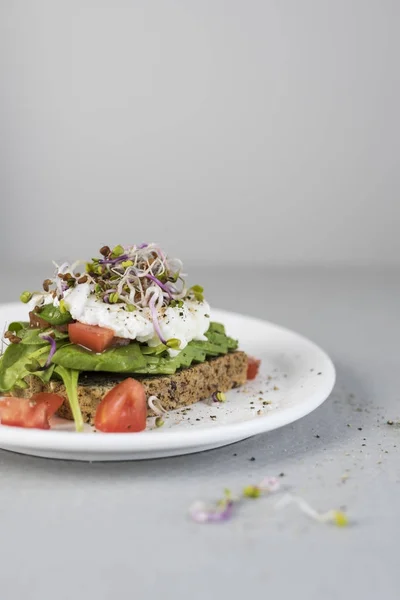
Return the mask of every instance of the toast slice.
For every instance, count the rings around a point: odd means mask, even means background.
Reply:
[[[244,384],[247,379],[247,371],[248,359],[246,353],[239,351],[235,351],[219,357],[211,359],[188,368],[177,371],[174,375],[164,376],[132,376],[141,381],[145,388],[147,398],[153,394],[159,399],[164,409],[171,410],[187,406],[209,397],[215,392],[220,391],[224,392]],[[82,372],[79,377],[78,390],[78,396],[84,421],[93,424],[97,406],[106,393],[122,380],[130,376],[111,373],[88,373]],[[72,420],[72,415],[66,395],[65,387],[61,381],[53,380],[48,383],[41,382],[38,378],[32,377],[29,383],[29,388],[24,391],[24,395],[28,397],[35,393],[42,392],[54,392],[66,398],[58,413],[60,417]],[[148,409],[148,416],[154,416],[153,410]]]

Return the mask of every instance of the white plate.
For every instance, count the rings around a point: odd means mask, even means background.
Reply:
[[[228,392],[226,404],[201,402],[185,410],[178,410],[169,414],[162,429],[154,429],[154,418],[148,418],[148,429],[144,432],[133,434],[110,434],[94,433],[88,425],[84,433],[76,433],[71,422],[54,418],[52,429],[47,431],[0,426],[0,448],[37,456],[64,459],[93,461],[134,460],[171,456],[197,452],[226,445],[263,432],[267,432],[293,422],[314,410],[329,396],[335,381],[335,371],[332,361],[320,348],[310,341],[293,332],[268,322],[241,315],[214,309],[212,319],[224,323],[228,334],[239,339],[241,348],[262,360],[260,373],[256,380],[239,389]],[[26,308],[18,304],[0,305],[0,332],[10,321],[26,318]]]

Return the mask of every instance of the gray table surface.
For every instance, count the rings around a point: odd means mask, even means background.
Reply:
[[[36,458],[0,451],[1,500],[0,513],[1,551],[1,597],[8,600],[143,598],[235,598],[262,597],[325,599],[398,599],[398,581],[400,518],[400,425],[388,425],[387,420],[400,420],[399,355],[400,321],[399,316],[400,270],[320,269],[247,270],[241,288],[234,287],[237,273],[230,269],[194,269],[195,281],[204,282],[209,300],[215,306],[259,316],[297,330],[322,346],[331,356],[337,368],[337,383],[331,397],[311,415],[289,426],[228,447],[199,454],[159,460],[118,463],[77,463]],[[230,522],[198,526],[187,518],[187,509],[194,499],[218,499],[224,486],[237,490],[264,477],[281,473],[284,486],[321,510],[346,506],[352,525],[343,529],[312,522],[294,507],[276,512],[273,497],[246,502]],[[1,277],[3,301],[12,301],[22,288],[32,287],[47,273],[16,270]]]

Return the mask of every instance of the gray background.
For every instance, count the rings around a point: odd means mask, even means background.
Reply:
[[[51,258],[89,256],[103,243],[155,240],[191,263],[234,262],[281,264],[339,263],[363,264],[400,262],[399,141],[400,71],[398,67],[400,3],[395,0],[296,0],[276,1],[254,0],[148,1],[58,0],[0,0],[0,196],[4,223],[0,244],[17,263],[26,260],[42,264]]]
[[[162,460],[112,464],[46,460],[0,451],[1,596],[10,600],[105,600],[130,597],[183,600],[264,598],[322,600],[397,600],[399,596],[400,469],[399,316],[400,279],[399,192],[399,2],[395,0],[178,1],[0,0],[0,103],[1,301],[14,301],[22,289],[34,289],[47,274],[51,258],[91,256],[100,244],[155,239],[188,263],[192,281],[204,284],[211,305],[275,321],[311,338],[328,352],[337,367],[337,382],[330,398],[309,416],[285,428],[214,451]],[[281,472],[284,489],[304,498],[320,511],[345,506],[352,525],[342,530],[312,522],[293,507],[281,512],[274,510],[275,497],[244,504],[226,524],[199,526],[187,518],[188,507],[195,499],[216,500],[226,485],[235,491]]]

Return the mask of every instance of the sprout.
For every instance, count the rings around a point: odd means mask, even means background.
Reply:
[[[154,293],[151,297],[149,304],[150,309],[153,323],[154,329],[158,336],[161,342],[161,343],[166,344],[166,341],[162,334],[158,320],[157,310],[155,306],[156,297],[156,293]]]
[[[28,291],[24,291],[20,296],[20,298],[21,302],[26,303],[27,303],[31,300],[32,296],[32,293]]]
[[[164,425],[164,421],[163,421],[162,417],[158,416],[157,418],[156,416],[155,423],[156,427],[159,428],[163,426]]]
[[[192,519],[193,520],[198,523],[211,523],[220,522],[228,520],[232,517],[233,511],[234,501],[229,490],[225,490],[225,494],[223,498],[217,501],[216,505],[209,505],[204,502],[200,501],[193,503],[189,510],[189,514]]]
[[[162,344],[166,344],[161,329],[161,320],[167,307],[183,308],[185,299],[204,301],[203,288],[197,284],[188,290],[185,284],[181,261],[165,255],[159,246],[153,243],[143,243],[139,245],[123,246],[118,244],[112,249],[108,246],[103,246],[99,251],[100,258],[94,257],[87,262],[79,260],[70,265],[66,262],[61,265],[54,263],[56,270],[54,277],[44,281],[46,293],[58,298],[61,312],[67,311],[63,302],[71,288],[77,288],[84,283],[90,286],[90,293],[96,296],[98,300],[108,304],[117,304],[128,312],[132,312],[138,309],[150,309],[154,329]],[[180,341],[173,339],[167,347],[175,350],[181,347]],[[30,292],[24,292],[20,299],[27,303],[31,297]],[[47,298],[45,293],[41,302],[42,306]]]
[[[301,497],[290,494],[286,494],[276,505],[276,509],[281,509],[291,504],[295,504],[305,514],[312,519],[321,523],[326,523],[335,525],[339,527],[345,527],[349,523],[347,515],[342,511],[332,509],[324,513],[320,513],[310,505]]]
[[[243,490],[243,496],[249,498],[257,498],[261,496],[262,490],[257,486],[251,485],[247,485]]]
[[[180,348],[181,342],[179,339],[175,338],[170,338],[166,343],[167,346],[172,349],[178,349]]]
[[[332,521],[336,526],[340,527],[344,527],[348,525],[348,518],[346,514],[342,511],[341,511],[336,510],[332,511]]]
[[[56,343],[54,339],[51,335],[39,334],[39,337],[48,342],[49,342],[50,346],[50,351],[48,357],[44,366],[44,369],[48,368],[50,365],[57,348]]]
[[[222,403],[226,402],[226,397],[225,393],[221,392],[222,391],[217,391],[212,394],[212,398],[214,402],[218,402]]]
[[[202,286],[198,285],[194,285],[189,289],[189,293],[190,293],[194,296],[197,301],[202,302],[204,301],[204,296],[203,294],[204,290]]]
[[[105,257],[109,255],[111,252],[110,248],[107,246],[103,246],[100,250],[100,254]]]
[[[147,400],[148,407],[158,416],[160,417],[164,414],[167,414],[168,412],[167,410],[163,408],[159,399],[157,396],[151,395]]]
[[[53,283],[51,279],[45,279],[43,282],[43,288],[45,292],[48,292],[52,283]]]
[[[204,292],[204,288],[202,286],[198,285],[195,285],[190,288],[194,293],[202,293]]]
[[[119,257],[124,254],[124,248],[120,245],[118,245],[114,247],[111,254],[112,258],[116,258]]]

